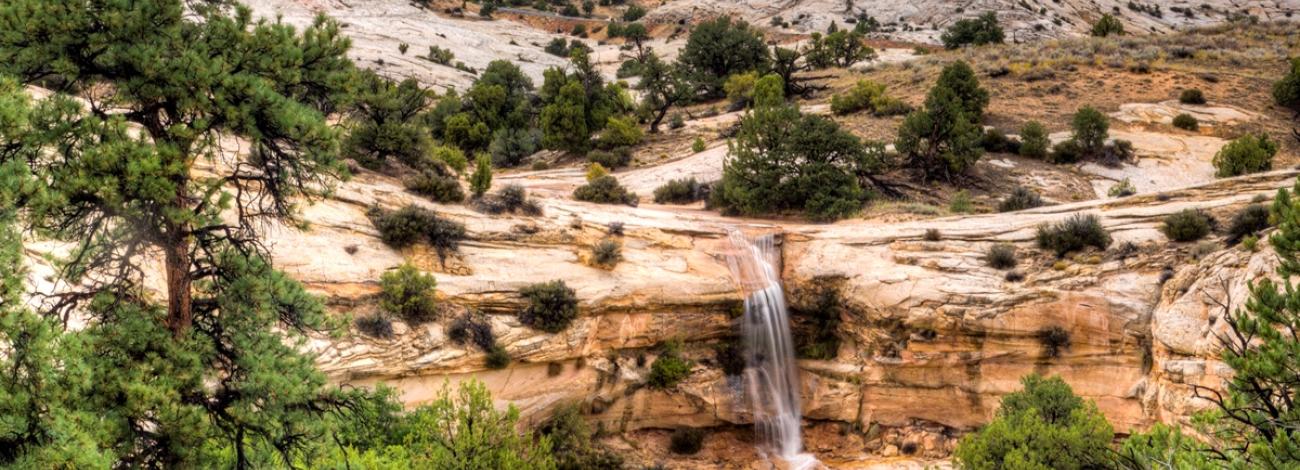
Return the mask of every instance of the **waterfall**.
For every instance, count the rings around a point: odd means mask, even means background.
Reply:
[[[810,454],[802,453],[801,420],[798,373],[788,315],[779,275],[781,257],[776,244],[776,237],[771,234],[748,238],[737,229],[729,233],[733,250],[728,257],[729,267],[745,298],[742,332],[745,343],[746,367],[744,377],[746,398],[750,404],[761,451],[786,463],[787,468],[813,468],[817,461]]]

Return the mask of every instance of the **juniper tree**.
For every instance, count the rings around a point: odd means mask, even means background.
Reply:
[[[950,181],[965,173],[983,154],[979,145],[980,129],[974,125],[959,96],[950,88],[937,85],[928,94],[924,108],[908,115],[901,126],[895,145],[897,151],[909,160],[909,165],[919,169],[930,179],[944,179]]]
[[[432,141],[423,121],[423,114],[430,101],[430,94],[414,79],[406,79],[399,83],[394,83],[367,70],[362,76],[362,84],[348,113],[354,124],[349,134],[343,142],[343,155],[368,168],[377,169],[390,157],[414,168],[421,168],[432,147]]]
[[[693,91],[682,75],[678,67],[662,61],[652,50],[642,62],[640,87],[643,92],[641,111],[648,116],[650,132],[657,133],[660,124],[671,107],[682,101],[689,100]]]
[[[765,69],[769,61],[767,48],[759,31],[743,21],[734,22],[726,15],[695,25],[678,60],[693,84],[707,97],[721,97],[724,80],[732,74]]]

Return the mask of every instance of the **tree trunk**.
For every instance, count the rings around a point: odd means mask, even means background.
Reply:
[[[165,254],[165,265],[168,301],[168,312],[167,325],[174,337],[179,338],[189,329],[192,321],[192,294],[191,290],[193,278],[190,268],[191,258],[189,251],[189,246],[184,236],[178,235],[171,239],[164,248]]]

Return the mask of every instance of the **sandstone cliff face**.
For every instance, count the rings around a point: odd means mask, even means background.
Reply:
[[[1280,171],[1123,199],[1052,206],[1009,214],[979,215],[890,224],[850,221],[829,225],[773,224],[647,204],[635,209],[542,197],[545,216],[486,216],[462,206],[431,206],[466,225],[472,238],[444,262],[420,247],[399,252],[382,245],[363,213],[371,203],[392,207],[421,202],[387,178],[364,175],[343,185],[335,198],[307,208],[308,231],[278,230],[272,238],[276,263],[325,296],[339,314],[362,315],[374,309],[378,275],[408,259],[436,274],[445,311],[443,321],[419,326],[399,325],[395,339],[379,340],[356,333],[341,339],[320,339],[315,345],[323,368],[338,382],[397,386],[407,404],[426,402],[444,383],[472,377],[487,382],[497,399],[514,403],[530,419],[542,419],[558,402],[577,401],[607,430],[746,424],[739,384],[714,364],[712,345],[736,335],[740,299],[726,266],[728,228],[782,233],[783,277],[793,308],[806,307],[819,287],[835,285],[846,308],[839,328],[840,348],[834,360],[801,362],[805,416],[808,420],[847,423],[862,429],[912,429],[930,437],[921,450],[939,456],[951,450],[951,437],[987,421],[1002,394],[1018,389],[1018,378],[1030,372],[1061,375],[1082,395],[1093,400],[1120,431],[1183,418],[1198,407],[1187,384],[1217,385],[1225,370],[1217,361],[1214,337],[1226,288],[1235,304],[1245,298],[1245,282],[1271,271],[1272,254],[1224,247],[1222,243],[1171,244],[1157,230],[1163,216],[1189,207],[1202,208],[1225,218],[1249,202],[1290,184],[1298,172]],[[1098,213],[1116,240],[1107,253],[1089,253],[1061,261],[1032,247],[1035,226],[1078,212]],[[581,316],[570,329],[553,336],[521,326],[514,313],[523,305],[515,291],[527,284],[563,278],[581,300]],[[447,320],[468,309],[484,312],[514,362],[503,370],[487,370],[482,352],[447,340]],[[659,343],[682,339],[696,365],[691,378],[671,391],[653,390],[643,385]],[[624,261],[611,270],[592,268],[582,261],[615,221],[624,223]],[[1008,282],[1003,272],[985,266],[983,254],[996,241],[1016,244],[1024,281]],[[533,178],[535,195],[568,189],[553,178]],[[1045,332],[1056,327],[1068,333],[1068,345],[1045,343]],[[941,241],[925,241],[926,229],[938,229]]]

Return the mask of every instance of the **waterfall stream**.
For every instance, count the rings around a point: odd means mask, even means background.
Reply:
[[[784,462],[786,467],[793,469],[814,468],[817,462],[813,455],[802,453],[801,418],[798,372],[788,314],[779,275],[781,258],[775,235],[770,234],[749,238],[736,229],[729,233],[733,251],[728,257],[728,264],[745,297],[742,330],[745,346],[746,367],[744,375],[745,395],[751,407],[761,453]]]

